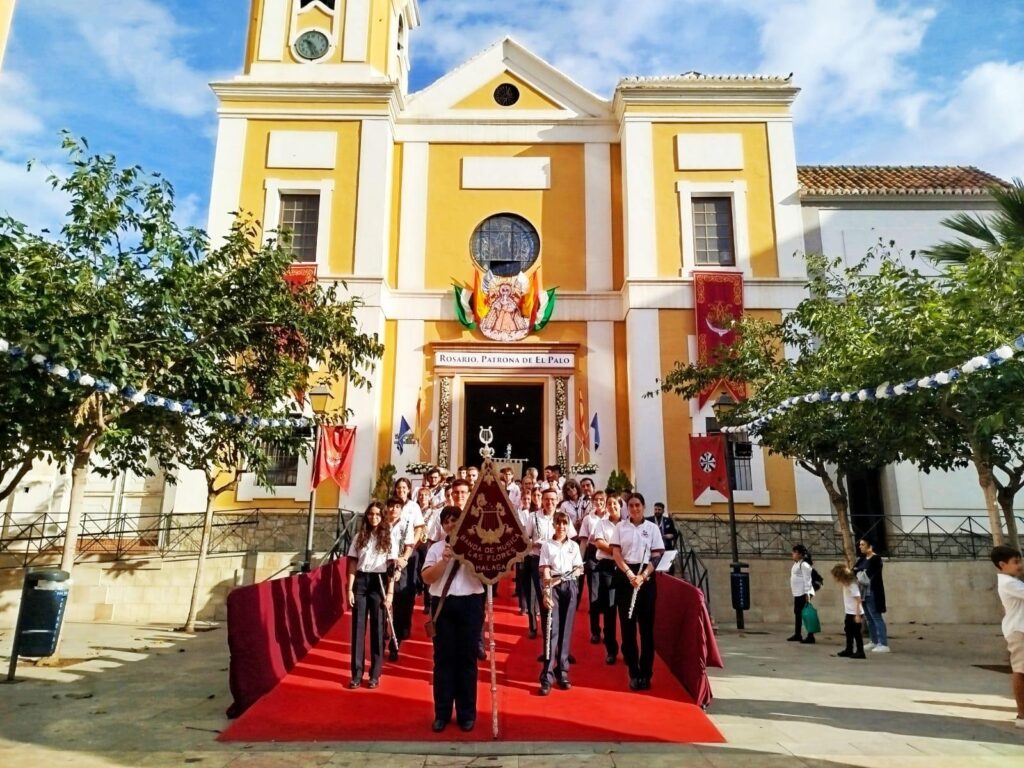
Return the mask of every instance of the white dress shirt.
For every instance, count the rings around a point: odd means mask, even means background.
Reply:
[[[547,566],[551,569],[550,573],[551,577],[567,574],[574,568],[582,566],[582,558],[578,544],[567,537],[563,542],[558,542],[552,539],[542,542],[539,565],[542,567]]]
[[[392,545],[391,555],[392,559],[397,559],[401,554],[406,546],[415,546],[417,539],[415,532],[415,526],[412,521],[400,519],[391,529]]]
[[[541,512],[532,512],[527,519],[527,523],[524,529],[527,537],[532,545],[530,555],[539,555],[542,542],[552,538],[554,531],[553,515],[548,516]],[[577,537],[577,532],[571,520],[567,527],[567,536],[571,539]]]
[[[447,594],[451,596],[464,596],[482,594],[485,588],[469,567],[462,565],[458,569]],[[423,568],[429,567],[441,562],[446,542],[439,541],[430,546],[425,557]],[[451,571],[446,570],[440,579],[429,585],[429,591],[432,596],[440,598]],[[449,566],[454,567],[454,559]]]
[[[612,521],[606,516],[601,518],[597,518],[597,522],[592,525],[591,530],[590,542],[601,540],[607,544],[611,544],[611,539],[618,523]],[[603,551],[598,549],[596,557],[598,561],[610,559],[614,559],[612,555]]]
[[[997,576],[997,590],[1005,612],[1002,622],[1002,631],[1007,640],[1013,633],[1024,633],[1024,582],[1017,578],[1000,572]]]
[[[401,511],[401,521],[410,521],[413,528],[425,525],[425,523],[422,511],[415,500],[410,500],[406,502]]]
[[[622,520],[615,528],[608,543],[612,546],[620,546],[622,553],[622,557],[627,564],[645,564],[650,561],[653,551],[664,551],[665,546],[658,526],[645,519],[640,525],[634,525],[630,520]]]
[[[366,545],[361,549],[357,549],[357,537],[353,537],[347,556],[357,558],[357,571],[368,573],[386,573],[388,560],[393,558],[389,548],[382,551],[377,548],[375,534],[371,533]]]
[[[814,596],[814,590],[812,584],[812,566],[804,560],[802,560],[793,564],[790,580],[791,592],[794,597],[805,595]]]
[[[521,495],[522,493],[520,487],[514,482],[506,488],[506,492],[514,509],[518,509],[521,502]]]
[[[597,525],[599,521],[606,519],[591,512],[584,516],[579,526],[579,530],[578,539],[587,539],[589,544],[594,537],[594,533],[597,529]]]

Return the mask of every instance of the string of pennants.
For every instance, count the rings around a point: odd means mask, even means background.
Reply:
[[[801,403],[839,403],[871,401],[908,395],[920,389],[936,389],[951,384],[963,376],[1000,365],[1015,357],[1019,353],[1024,353],[1024,333],[1015,339],[1012,346],[1004,345],[985,354],[974,357],[962,365],[918,379],[913,379],[894,385],[886,382],[873,388],[865,388],[854,391],[833,392],[823,389],[819,391],[789,398],[743,425],[722,427],[721,431],[725,433],[748,432],[758,432],[774,417],[785,413]]]
[[[302,428],[310,426],[313,422],[305,418],[277,418],[271,419],[220,412],[205,414],[190,400],[180,401],[148,392],[142,392],[131,386],[120,387],[109,381],[54,362],[40,354],[29,355],[27,351],[0,337],[0,353],[4,353],[13,358],[24,358],[53,376],[100,393],[118,396],[136,405],[165,409],[169,412],[231,424],[248,426],[262,429],[291,427]]]

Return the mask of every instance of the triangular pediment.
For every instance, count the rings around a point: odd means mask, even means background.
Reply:
[[[404,114],[411,117],[465,119],[475,116],[491,118],[501,115],[511,121],[518,119],[610,119],[611,103],[597,96],[507,36],[423,90],[411,96]],[[512,84],[518,92],[518,98],[512,106],[504,106],[495,101],[495,90],[504,83]]]

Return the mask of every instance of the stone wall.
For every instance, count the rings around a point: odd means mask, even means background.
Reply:
[[[987,560],[924,561],[886,561],[884,567],[887,604],[886,622],[928,624],[998,624],[1002,618],[1002,607],[996,592],[996,574],[991,562]],[[751,609],[745,614],[748,624],[769,623],[788,623],[792,621],[792,598],[788,582],[793,561],[786,559],[746,559],[751,585]],[[729,581],[729,558],[704,558],[710,581],[710,610],[716,622],[724,626],[735,625],[735,613],[731,605]],[[838,559],[823,557],[815,560],[815,567],[825,579],[825,586],[814,601],[824,626],[841,631],[844,612],[840,588],[828,572]]]

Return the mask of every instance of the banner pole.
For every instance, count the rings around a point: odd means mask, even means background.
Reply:
[[[496,741],[498,737],[497,681],[496,676],[496,670],[494,626],[493,585],[487,584],[487,622],[488,626],[491,690],[492,736]]]

